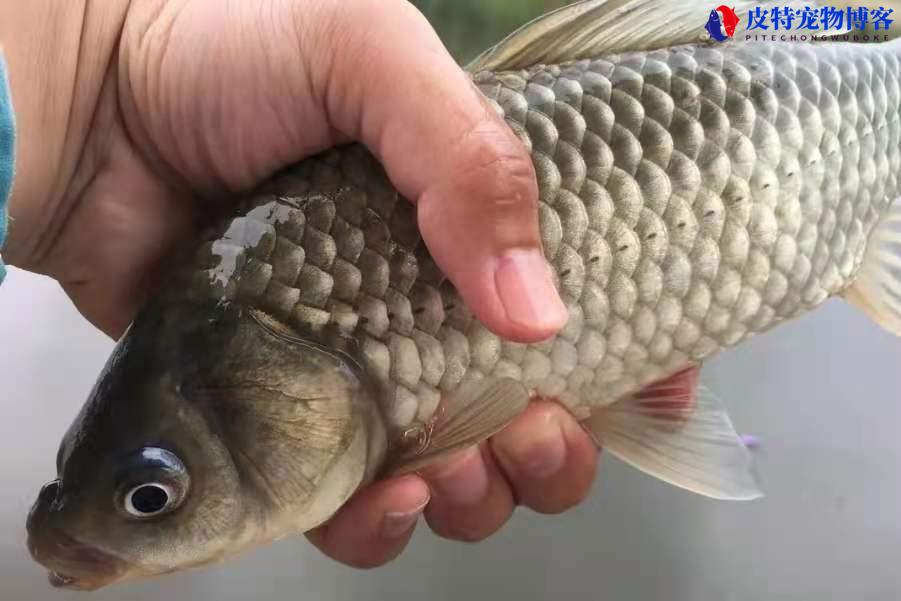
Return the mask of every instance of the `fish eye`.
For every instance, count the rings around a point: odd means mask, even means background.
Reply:
[[[160,483],[140,484],[127,492],[124,499],[124,506],[127,513],[131,516],[142,519],[156,516],[166,511],[175,498],[172,489],[167,485]]]
[[[190,479],[187,469],[178,456],[169,450],[153,447],[145,447],[126,457],[121,463],[117,474],[118,490],[116,501],[117,508],[127,517],[134,520],[144,520],[161,516],[173,512],[183,504],[187,496],[190,485]]]

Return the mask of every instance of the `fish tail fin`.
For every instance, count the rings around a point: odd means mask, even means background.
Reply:
[[[897,336],[901,336],[901,199],[896,199],[888,212],[874,228],[868,241],[863,260],[855,280],[842,294],[846,300],[865,313],[879,325]]]
[[[697,370],[691,369],[666,379],[638,393],[596,410],[582,423],[597,444],[627,464],[669,483],[702,495],[723,500],[753,500],[763,496],[754,472],[752,455],[741,436],[736,432],[725,410],[717,398],[703,386],[696,386]]]

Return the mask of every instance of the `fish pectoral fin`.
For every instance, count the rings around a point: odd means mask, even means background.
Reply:
[[[671,484],[705,496],[725,500],[752,500],[763,496],[753,469],[753,456],[731,423],[726,411],[717,398],[703,386],[696,386],[697,370],[688,370],[608,406],[596,410],[582,423],[598,444],[618,458],[636,468]]]
[[[854,283],[841,294],[850,303],[861,310],[882,327],[897,336],[901,336],[901,198],[895,200],[887,215],[876,225],[868,242],[861,266]]]
[[[526,408],[530,399],[528,391],[522,384],[512,379],[488,377],[465,382],[443,398],[431,422],[409,429],[398,443],[393,457],[389,459],[388,473],[394,475],[415,470],[444,458],[455,452],[480,443],[499,431]]]

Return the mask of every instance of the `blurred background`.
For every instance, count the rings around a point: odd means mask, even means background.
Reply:
[[[890,601],[901,599],[901,404],[898,391],[901,344],[840,301],[831,301],[817,311],[714,359],[705,366],[703,380],[726,401],[738,429],[761,438],[757,465],[767,497],[751,504],[716,503],[655,481],[606,456],[593,494],[583,506],[561,517],[545,517],[521,509],[499,535],[474,546],[435,538],[422,524],[405,554],[391,565],[371,572],[354,571],[325,559],[300,537],[283,541],[216,568],[171,576],[142,584],[114,587],[89,596],[100,601],[214,601],[310,599],[376,601],[517,599],[683,601]],[[54,281],[13,269],[0,291],[0,581],[0,601],[87,599],[84,594],[51,590],[43,570],[30,561],[23,541],[27,510],[42,483],[53,478],[57,444],[85,398],[113,345],[79,316]],[[566,3],[559,0],[420,0],[415,3],[425,11],[456,56],[465,61],[531,17]]]
[[[448,48],[457,58],[460,63],[464,64],[526,22],[550,11],[572,3],[573,0],[411,0],[429,19]]]

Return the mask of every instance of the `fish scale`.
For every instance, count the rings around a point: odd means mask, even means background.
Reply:
[[[893,49],[820,45],[684,46],[514,71],[474,73],[473,80],[530,151],[538,175],[540,228],[544,249],[571,317],[559,335],[542,343],[527,345],[503,341],[478,322],[429,256],[416,228],[415,209],[395,192],[379,164],[360,146],[348,146],[308,160],[277,179],[225,228],[226,234],[200,251],[198,281],[220,282],[208,291],[262,310],[304,332],[333,327],[357,340],[360,358],[379,390],[388,421],[395,429],[430,420],[442,396],[466,380],[489,376],[514,377],[536,393],[561,400],[579,417],[616,400],[818,304],[845,288],[860,265],[869,231],[899,190],[899,65]]]
[[[369,483],[417,470],[489,439],[522,413],[535,393],[562,401],[590,438],[610,454],[663,481],[716,500],[749,501],[762,496],[747,439],[739,435],[721,401],[698,381],[698,365],[711,355],[840,295],[888,331],[901,337],[901,202],[897,201],[901,148],[901,39],[877,43],[713,41],[742,11],[784,9],[786,2],[740,0],[715,10],[677,0],[580,0],[527,24],[472,61],[465,71],[533,157],[540,199],[536,207],[542,244],[570,317],[556,336],[534,345],[501,340],[478,321],[430,255],[419,233],[414,205],[399,195],[376,159],[358,144],[331,149],[276,174],[183,248],[162,288],[154,291],[116,347],[91,394],[59,445],[56,478],[41,490],[26,523],[29,550],[57,586],[84,590],[208,564],[257,545],[320,527]]]

